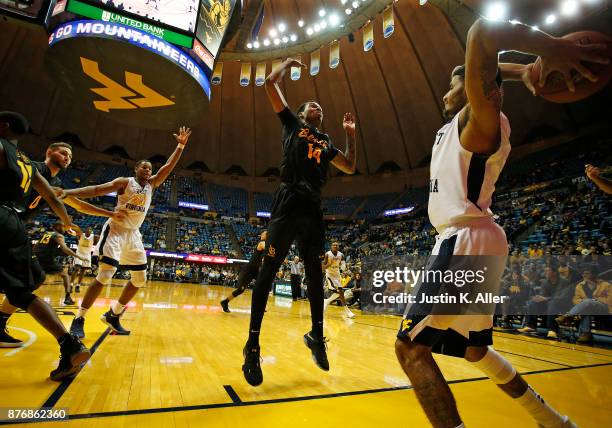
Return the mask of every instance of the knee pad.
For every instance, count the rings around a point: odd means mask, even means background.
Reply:
[[[491,347],[489,346],[485,355],[481,360],[471,363],[481,371],[495,383],[501,385],[506,384],[512,380],[516,375],[516,371],[512,365],[496,351]]]
[[[116,267],[104,264],[101,264],[99,268],[98,273],[96,279],[100,284],[106,285],[110,283],[117,269]]]
[[[145,286],[146,284],[146,270],[138,270],[136,271],[130,271],[131,278],[130,281],[134,287],[141,288]]]
[[[12,288],[5,290],[5,294],[8,301],[11,305],[26,311],[30,305],[37,297],[28,290],[24,288]]]

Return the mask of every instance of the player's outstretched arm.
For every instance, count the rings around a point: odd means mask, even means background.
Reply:
[[[278,85],[285,74],[287,69],[291,67],[305,67],[305,65],[299,61],[291,58],[289,58],[284,61],[266,77],[265,86],[266,92],[275,113],[279,113],[289,106],[288,105]]]
[[[80,259],[85,261],[85,257],[80,256],[78,255],[66,245],[64,237],[60,235],[56,235],[55,240],[58,245],[63,253],[69,256],[75,257]]]
[[[574,89],[570,73],[574,70],[591,80],[597,79],[580,61],[603,63],[609,62],[599,52],[606,46],[600,45],[582,45],[566,39],[553,37],[541,31],[536,31],[525,25],[506,22],[493,22],[481,18],[476,21],[469,30],[466,48],[466,65],[465,88],[470,107],[461,111],[460,123],[465,123],[461,137],[461,143],[466,149],[475,153],[490,154],[496,151],[500,141],[500,131],[499,114],[502,102],[500,90],[496,83],[498,64],[498,53],[502,50],[513,50],[531,53],[542,57],[542,69],[539,84],[543,85],[549,73],[557,70],[565,77],[569,89]]]
[[[32,186],[49,205],[49,206],[64,224],[64,225],[68,227],[72,226],[72,219],[68,214],[64,205],[58,198],[45,178],[35,169],[33,169]]]
[[[64,204],[68,205],[76,210],[81,213],[93,216],[114,218],[119,219],[125,217],[125,213],[121,211],[116,212],[107,210],[96,206],[77,198],[73,197],[67,197],[63,200]]]
[[[119,177],[112,181],[99,185],[95,185],[72,189],[61,189],[58,192],[62,198],[72,197],[85,198],[91,198],[106,195],[113,192],[122,193],[128,184],[129,179],[125,177]]]
[[[160,186],[167,178],[176,166],[179,160],[192,132],[189,128],[182,126],[179,130],[179,134],[173,134],[178,144],[174,151],[168,159],[165,165],[160,168],[157,173],[149,179],[149,183],[155,188]]]
[[[343,120],[343,126],[346,136],[346,147],[344,153],[338,152],[331,162],[334,166],[343,172],[349,174],[354,174],[356,166],[356,130],[354,117],[352,113],[345,113]]]
[[[587,164],[585,167],[585,172],[588,178],[602,191],[607,194],[612,194],[612,181],[600,176],[601,170],[593,165]]]

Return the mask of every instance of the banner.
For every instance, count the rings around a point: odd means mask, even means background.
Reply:
[[[320,49],[317,49],[317,50],[311,53],[310,74],[312,76],[314,76],[318,74],[320,69]]]
[[[393,5],[390,5],[383,13],[383,34],[384,38],[388,38],[393,34],[394,30],[394,18]]]
[[[339,44],[337,40],[334,40],[330,45],[330,56],[329,65],[331,69],[334,69],[339,65],[340,59]]]
[[[221,84],[222,78],[223,66],[223,62],[219,62],[215,65],[212,77],[211,82],[213,85],[217,85]]]
[[[264,62],[262,63],[258,63],[256,67],[256,71],[255,84],[257,86],[261,86],[265,83],[266,73],[266,63]]]
[[[363,40],[363,47],[366,52],[372,49],[373,45],[374,45],[373,34],[373,23],[371,20],[369,23],[364,26],[362,30]]]
[[[291,80],[295,81],[299,80],[299,79],[301,75],[301,67],[296,67],[292,66],[290,72],[290,76]],[[296,55],[298,56],[294,56],[294,59],[301,62],[301,55]]]
[[[248,86],[250,82],[251,74],[251,63],[242,63],[241,67],[240,80],[240,85],[244,87]]]

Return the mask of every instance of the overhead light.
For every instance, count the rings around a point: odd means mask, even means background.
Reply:
[[[539,31],[539,27],[536,25],[535,25],[530,28],[534,31]]]
[[[347,8],[346,10],[345,8],[345,13],[346,15],[350,15],[352,13],[352,9],[351,8]]]
[[[312,35],[313,33],[313,29],[310,27],[309,26],[306,30],[307,35]]]
[[[426,4],[428,0],[419,0],[419,4],[422,6]]]
[[[549,25],[553,24],[556,20],[556,16],[553,14],[549,14],[545,19],[545,23]]]
[[[348,0],[341,0],[341,4],[344,5],[346,4]]]
[[[290,40],[289,39],[287,36],[283,36],[282,38],[282,42],[285,43],[286,43]]]
[[[292,34],[290,37],[290,39],[293,43],[294,42],[297,40],[297,36],[296,34]]]
[[[283,33],[286,29],[286,25],[284,23],[280,23],[279,25],[278,23],[278,29],[280,33]]]
[[[273,42],[275,44],[273,45],[278,45],[280,44],[280,40],[279,38],[275,38]]]
[[[325,9],[320,9],[318,13],[318,15],[321,17],[323,17],[327,14],[326,13]]]
[[[337,14],[332,14],[329,18],[329,22],[331,26],[337,26],[340,20]]]
[[[520,24],[520,21],[515,19],[508,21],[513,25]]]
[[[258,41],[256,41],[253,43],[253,47],[256,49],[260,47],[260,45]]]
[[[489,5],[485,12],[485,17],[490,20],[495,21],[499,21],[503,20],[506,16],[507,12],[507,7],[505,3],[500,2],[496,2]]]
[[[265,46],[269,46],[270,44],[270,40],[268,39],[264,39],[263,41],[263,45]]]
[[[356,9],[359,7],[359,2],[355,1],[352,2],[352,6],[355,10]]]
[[[320,30],[321,29],[319,24],[315,24],[314,26],[314,30],[315,32],[319,32]]]
[[[327,22],[324,20],[320,22],[320,25],[321,29],[325,29],[327,26]]]
[[[248,42],[246,46],[247,48],[248,49],[252,49],[253,47],[253,45],[250,41],[249,44]]]
[[[561,14],[568,16],[572,15],[576,13],[578,9],[578,2],[575,0],[564,0],[561,4]]]
[[[269,33],[270,37],[276,37],[277,35],[278,34],[276,29],[275,28],[271,28],[273,29],[270,29]]]
[[[298,25],[301,29],[304,25],[304,21],[303,20],[299,20],[298,23]]]

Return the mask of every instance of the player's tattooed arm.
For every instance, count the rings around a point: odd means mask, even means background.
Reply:
[[[345,113],[343,120],[343,126],[346,136],[346,147],[344,153],[338,153],[331,162],[335,167],[348,174],[354,174],[356,166],[356,130],[354,117],[352,113]]]
[[[149,179],[149,183],[154,187],[159,187],[167,178],[176,166],[182,154],[184,147],[187,143],[192,132],[189,128],[182,126],[179,130],[179,134],[173,134],[178,144],[176,148],[169,158],[165,165],[160,168],[157,173]]]
[[[110,182],[104,183],[99,185],[95,185],[72,189],[61,189],[61,197],[65,198],[69,197],[90,198],[106,195],[113,192],[117,192],[119,194],[123,193],[128,183],[129,179],[125,177],[119,177]]]

